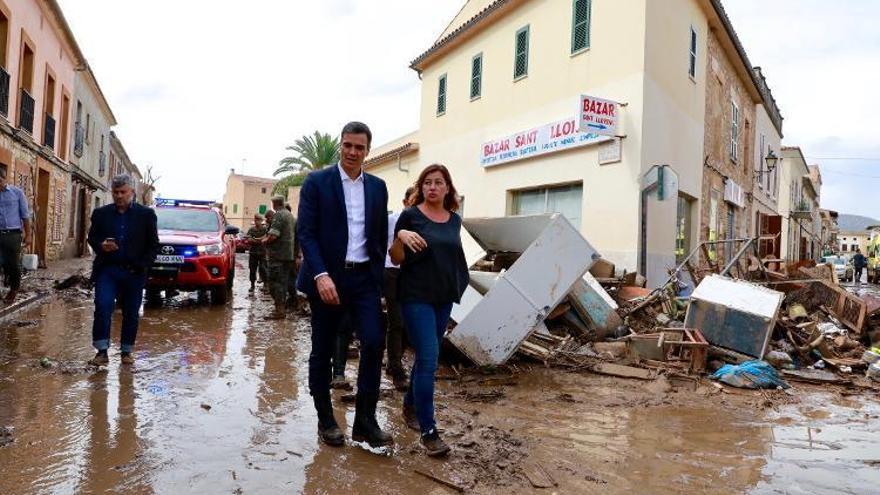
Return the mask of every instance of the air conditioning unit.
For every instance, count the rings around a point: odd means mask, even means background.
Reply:
[[[745,207],[745,193],[742,187],[731,179],[727,179],[725,183],[724,200],[741,208]]]

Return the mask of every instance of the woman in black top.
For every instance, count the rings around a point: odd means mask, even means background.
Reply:
[[[447,454],[449,448],[438,435],[434,415],[434,376],[437,368],[440,344],[446,330],[453,303],[458,303],[468,283],[468,269],[460,240],[461,218],[455,213],[459,207],[459,199],[447,168],[435,163],[423,170],[415,184],[415,191],[410,201],[411,206],[401,213],[395,229],[395,241],[389,251],[393,262],[400,264],[399,299],[409,339],[415,350],[415,360],[411,374],[410,386],[404,400],[403,414],[408,426],[421,432],[421,442],[431,457]]]

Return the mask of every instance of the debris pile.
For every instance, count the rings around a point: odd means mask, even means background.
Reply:
[[[838,283],[832,266],[803,262],[788,265],[770,255],[760,256],[759,248],[776,238],[770,237],[704,242],[671,271],[665,284],[649,290],[646,278],[637,273],[619,273],[559,214],[535,216],[466,220],[463,225],[485,252],[472,266],[471,286],[453,313],[454,327],[447,339],[471,361],[480,366],[499,366],[515,356],[547,365],[639,379],[652,379],[661,374],[712,375],[725,383],[751,388],[755,385],[788,388],[786,380],[819,384],[842,384],[880,391],[880,291],[875,295],[865,288],[850,292]],[[722,264],[722,253],[733,254]]]

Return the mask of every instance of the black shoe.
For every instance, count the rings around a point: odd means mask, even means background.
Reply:
[[[318,419],[318,432],[320,440],[324,443],[330,446],[340,446],[344,445],[345,441],[344,435],[338,426],[333,414],[332,403],[329,395],[317,396],[313,397]]]
[[[107,350],[101,350],[96,353],[95,357],[88,361],[88,364],[95,366],[107,366],[109,363],[109,359]]]
[[[402,392],[407,390],[409,387],[409,381],[406,375],[403,371],[397,371],[392,373],[392,382],[395,389]]]
[[[367,442],[372,448],[389,445],[393,443],[393,439],[391,435],[381,430],[376,419],[376,407],[378,400],[378,394],[365,394],[359,392],[356,397],[356,411],[354,423],[352,429],[352,440],[359,442]]]
[[[427,455],[433,457],[437,457],[444,456],[449,453],[450,448],[440,437],[435,427],[428,433],[421,436],[420,442],[425,447]]]
[[[408,406],[404,403],[402,415],[405,422],[406,426],[415,431],[421,431],[416,412],[414,406]]]

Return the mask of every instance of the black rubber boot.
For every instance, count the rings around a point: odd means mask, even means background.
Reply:
[[[365,394],[359,392],[356,397],[356,411],[354,423],[352,429],[352,440],[359,442],[367,442],[372,448],[389,445],[393,443],[393,439],[391,435],[381,430],[376,419],[376,408],[378,400],[378,394]]]
[[[340,446],[344,445],[345,439],[343,434],[334,418],[332,404],[329,394],[320,396],[313,396],[313,398],[318,418],[318,433],[321,441],[330,446]]]

